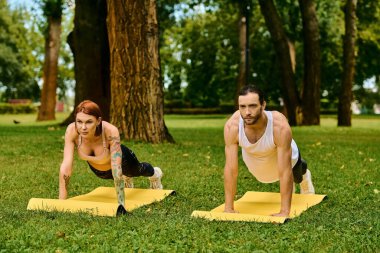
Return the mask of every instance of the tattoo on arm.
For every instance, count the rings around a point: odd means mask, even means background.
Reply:
[[[111,150],[111,162],[112,172],[113,176],[119,204],[125,207],[124,182],[122,178],[122,169],[121,167],[122,153],[120,145],[120,138],[115,136],[111,136],[107,138],[111,143],[110,152]]]
[[[69,184],[70,178],[71,177],[67,175],[63,175],[63,176],[65,183],[65,188],[67,189]]]
[[[116,144],[119,144],[120,146],[120,137],[116,136],[109,136],[108,139],[108,141],[112,142]]]

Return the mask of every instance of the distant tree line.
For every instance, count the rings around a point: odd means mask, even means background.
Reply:
[[[170,138],[162,119],[164,102],[167,107],[193,107],[209,108],[223,106],[236,106],[237,91],[242,85],[253,83],[263,88],[269,97],[269,108],[282,108],[292,125],[318,125],[321,108],[327,110],[338,110],[338,125],[351,125],[350,103],[354,98],[364,104],[377,100],[380,96],[363,86],[364,81],[373,78],[378,89],[380,76],[380,35],[379,31],[380,3],[375,0],[316,1],[312,0],[286,1],[262,0],[142,0],[85,0],[77,1],[47,0],[39,1],[36,10],[10,9],[6,0],[0,0],[0,46],[0,98],[3,102],[10,98],[30,98],[41,101],[38,120],[54,119],[54,108],[57,95],[62,98],[75,82],[75,104],[84,99],[91,99],[100,104],[105,113],[104,118],[112,121],[125,131],[125,135],[135,139],[142,139],[157,132],[157,140]],[[132,122],[147,121],[151,123],[144,125]],[[37,84],[42,77],[41,90]],[[68,8],[68,3],[76,6],[72,9]]]

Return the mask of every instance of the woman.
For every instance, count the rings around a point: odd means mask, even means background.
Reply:
[[[102,121],[101,112],[97,104],[89,100],[85,100],[76,107],[75,114],[75,121],[68,126],[65,134],[64,157],[60,168],[59,181],[59,199],[67,199],[67,189],[72,172],[74,151],[75,147],[77,147],[78,156],[83,160],[87,161],[91,170],[99,177],[105,179],[114,179],[115,186],[119,205],[118,213],[125,213],[125,206],[124,187],[133,188],[133,177],[142,176],[149,177],[151,189],[162,189],[161,178],[163,174],[160,168],[154,167],[148,163],[140,163],[133,152],[125,146],[120,143],[120,138],[118,128],[106,121]]]

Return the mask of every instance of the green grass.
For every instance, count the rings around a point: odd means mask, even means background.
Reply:
[[[328,194],[328,199],[304,213],[299,217],[281,225],[257,223],[207,221],[190,217],[193,210],[209,210],[224,202],[223,181],[224,151],[222,129],[227,116],[182,116],[170,115],[166,117],[166,123],[177,143],[156,145],[130,142],[125,143],[133,149],[141,161],[147,161],[162,168],[165,174],[163,181],[165,188],[176,190],[177,195],[168,197],[164,201],[137,209],[130,215],[117,218],[95,217],[84,214],[69,214],[26,211],[26,206],[30,197],[58,198],[58,171],[62,156],[64,128],[49,126],[59,121],[34,124],[35,116],[17,115],[0,115],[0,252],[290,252],[380,252],[380,184],[380,117],[353,117],[353,127],[337,128],[335,117],[322,117],[321,126],[293,128],[293,135],[311,169],[317,193]],[[70,196],[86,193],[99,186],[113,186],[112,181],[99,179],[89,170],[84,162],[76,159],[74,172],[70,185]],[[238,188],[238,197],[250,190],[278,192],[278,184],[263,184],[256,182],[241,161]],[[148,180],[143,177],[135,180],[135,187],[148,187]],[[12,119],[18,119],[22,124],[14,125]],[[66,115],[58,115],[62,120]]]

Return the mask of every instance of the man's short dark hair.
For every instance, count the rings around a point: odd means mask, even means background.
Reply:
[[[265,100],[264,93],[260,88],[254,85],[247,85],[243,87],[242,87],[240,91],[239,92],[239,96],[244,96],[248,94],[249,93],[253,93],[258,94],[259,98],[260,104],[263,104]]]

